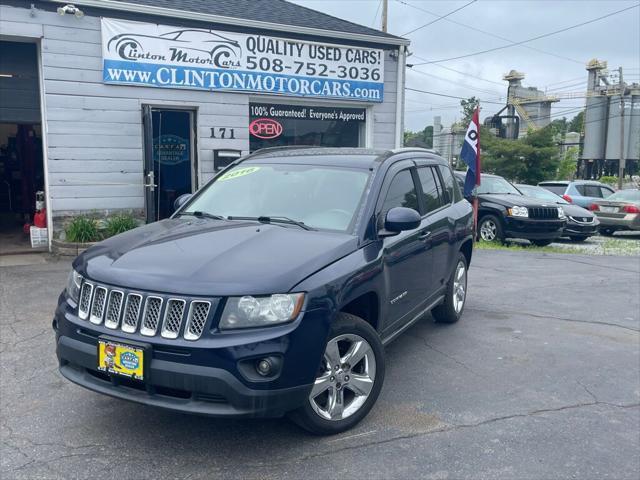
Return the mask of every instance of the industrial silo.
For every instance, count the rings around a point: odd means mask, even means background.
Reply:
[[[584,160],[591,161],[603,159],[605,154],[605,143],[608,99],[606,95],[606,91],[600,85],[601,71],[605,69],[607,64],[594,59],[587,66],[588,76],[587,97],[584,124],[584,143],[582,157]]]
[[[634,108],[640,108],[633,105],[633,96],[627,93],[624,97],[624,132],[620,131],[622,123],[620,94],[610,96],[609,114],[606,133],[607,137],[606,144],[605,159],[610,160],[618,160],[621,158],[620,145],[621,133],[624,137],[624,159],[630,159],[637,158],[638,126],[635,126],[636,137],[633,136],[632,121],[637,124],[638,123],[637,112],[634,116]],[[638,97],[634,100],[638,103]],[[636,156],[633,156],[634,152]]]
[[[630,95],[626,98],[630,98],[629,106],[630,106],[629,110],[625,109],[625,114],[628,114],[629,118],[629,129],[626,135],[628,141],[626,151],[627,159],[632,160],[640,160],[640,85],[636,84],[630,86]]]

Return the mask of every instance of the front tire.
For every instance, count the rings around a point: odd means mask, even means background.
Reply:
[[[444,302],[433,309],[432,314],[437,323],[454,323],[458,321],[462,315],[466,301],[467,287],[467,261],[465,256],[460,252],[457,259],[456,266],[450,278],[448,283]]]
[[[488,242],[495,242],[504,243],[504,235],[501,222],[495,215],[487,215],[482,217],[478,225],[478,235],[481,240]]]
[[[572,242],[583,242],[587,240],[588,236],[571,236],[569,237]]]
[[[551,244],[554,241],[552,240],[532,240],[531,242],[535,245],[541,247],[547,246]]]
[[[613,236],[616,230],[612,228],[606,227],[604,228],[600,228],[600,233],[605,236]]]
[[[333,323],[319,370],[308,399],[303,406],[290,414],[291,419],[301,427],[315,435],[332,435],[351,429],[365,417],[376,402],[383,384],[385,372],[384,350],[378,333],[366,322],[357,316],[340,312]]]

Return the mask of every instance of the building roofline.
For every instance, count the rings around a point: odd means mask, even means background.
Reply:
[[[129,12],[143,14],[208,22],[214,23],[248,27],[276,31],[289,32],[307,35],[383,44],[396,46],[409,45],[411,40],[393,36],[380,36],[307,27],[259,21],[202,13],[170,8],[145,5],[113,0],[73,0],[74,5]],[[53,3],[66,4],[71,0],[48,0]]]

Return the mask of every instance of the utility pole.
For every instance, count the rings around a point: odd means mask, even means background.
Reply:
[[[626,159],[624,149],[625,144],[624,125],[624,111],[625,107],[624,96],[626,90],[625,85],[623,81],[623,71],[622,67],[619,67],[620,102],[620,153],[618,177],[618,189],[622,189],[623,183],[623,179],[625,167]]]
[[[388,10],[388,0],[382,0],[383,3],[382,8],[382,30],[383,32],[387,32],[387,28]]]

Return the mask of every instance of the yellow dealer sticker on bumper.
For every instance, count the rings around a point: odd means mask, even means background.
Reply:
[[[260,167],[248,167],[244,168],[234,169],[222,175],[217,181],[223,181],[233,179],[244,176],[254,173],[260,169]]]
[[[111,374],[121,375],[139,380],[144,380],[144,349],[116,342],[100,339],[98,343],[98,369]]]

